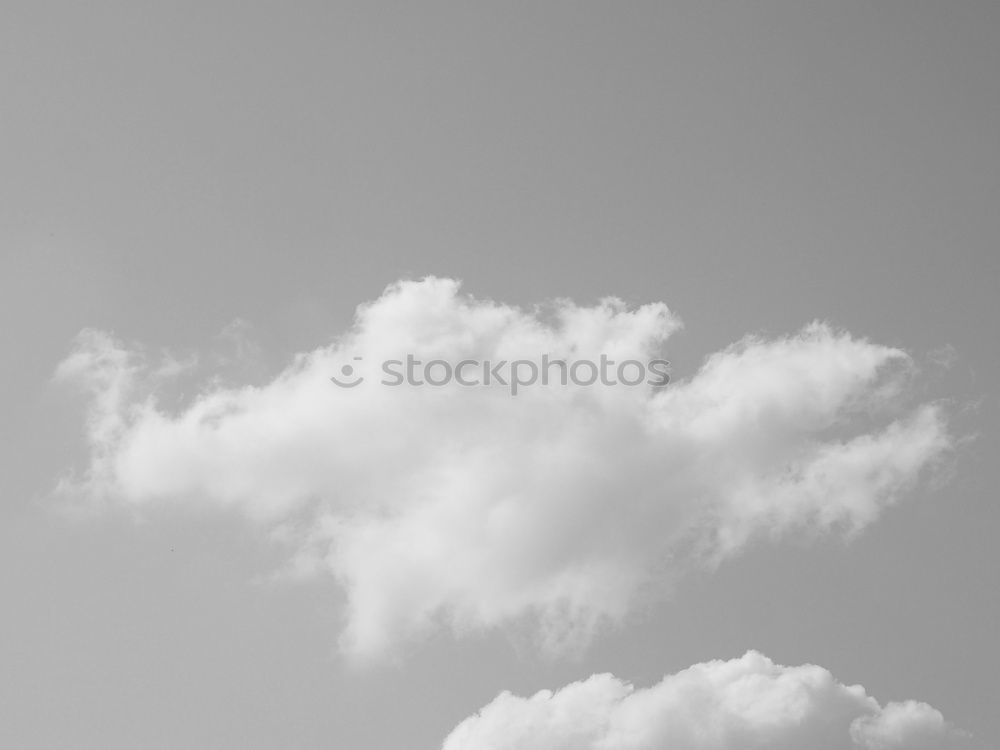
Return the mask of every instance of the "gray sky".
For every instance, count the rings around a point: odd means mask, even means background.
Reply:
[[[23,748],[429,748],[503,688],[523,694],[606,671],[645,686],[693,663],[759,649],[782,664],[816,663],[883,700],[925,700],[988,746],[1000,740],[998,627],[997,390],[1000,259],[1000,6],[994,3],[656,3],[420,4],[7,2],[0,13],[0,281],[3,469],[0,473],[0,744]],[[919,400],[948,399],[953,433],[965,437],[947,482],[921,486],[856,539],[755,545],[714,572],[692,576],[628,628],[603,634],[579,659],[538,659],[498,633],[460,640],[443,633],[410,649],[401,662],[359,669],[334,654],[342,595],[328,578],[293,585],[264,582],[281,555],[242,522],[168,509],[146,524],[114,512],[76,520],[55,514],[46,498],[60,475],[85,460],[81,400],[50,379],[82,327],[111,330],[124,340],[204,357],[226,345],[219,333],[237,317],[249,322],[263,354],[255,369],[226,375],[258,383],[349,327],[355,306],[378,296],[389,282],[427,274],[460,278],[474,296],[522,305],[562,296],[587,305],[610,293],[634,305],[664,300],[686,323],[666,348],[677,378],[692,377],[705,357],[749,333],[784,335],[817,318],[913,354],[923,364]]]

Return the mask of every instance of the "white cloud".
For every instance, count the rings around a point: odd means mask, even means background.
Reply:
[[[104,333],[85,332],[57,374],[90,389],[89,464],[80,475],[61,484],[63,494],[140,508],[169,503],[231,508],[293,546],[290,570],[331,573],[348,594],[341,646],[354,655],[378,655],[441,626],[460,632],[530,622],[544,647],[557,650],[585,644],[601,625],[621,621],[642,597],[663,591],[670,578],[692,564],[717,564],[757,538],[827,532],[856,533],[902,495],[951,445],[940,408],[929,403],[900,412],[912,369],[907,355],[817,323],[783,339],[748,338],[710,357],[696,375],[663,388],[534,386],[512,397],[506,388],[382,387],[378,363],[411,352],[423,359],[533,359],[541,357],[639,359],[655,357],[681,323],[662,303],[631,310],[613,298],[587,308],[564,301],[528,311],[464,296],[450,279],[393,284],[378,300],[359,308],[355,327],[331,345],[301,355],[267,385],[235,388],[212,384],[182,410],[167,410],[151,396],[162,373]],[[368,380],[354,389],[339,389],[328,378],[355,364]]]
[[[959,747],[966,737],[949,726],[937,710],[921,702],[890,703],[883,707],[859,685],[849,686],[837,682],[828,670],[815,666],[783,667],[759,653],[751,651],[739,659],[701,663],[669,676],[650,688],[639,689],[609,674],[596,675],[553,692],[545,689],[526,699],[505,692],[456,727],[443,744],[443,750],[705,750],[803,750],[945,750]]]

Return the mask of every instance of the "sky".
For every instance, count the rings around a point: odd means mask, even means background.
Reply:
[[[0,744],[23,748],[591,748],[646,750],[653,747],[988,748],[1000,742],[997,461],[1000,258],[1000,6],[990,2],[778,3],[69,3],[8,1],[0,11],[0,374],[0,571]],[[327,378],[358,355],[367,366],[405,349],[446,358],[616,355],[670,360],[671,383],[658,388],[392,389],[374,382],[341,390]]]

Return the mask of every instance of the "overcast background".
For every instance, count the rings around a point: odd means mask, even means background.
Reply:
[[[696,3],[55,3],[6,1],[0,11],[0,438],[0,745],[22,748],[434,748],[454,725],[505,688],[524,694],[607,670],[644,686],[694,662],[759,649],[783,664],[815,662],[882,699],[925,700],[988,746],[1000,740],[997,681],[1000,674],[997,341],[1000,279],[1000,4],[992,2]],[[328,580],[292,586],[260,583],[275,565],[275,551],[239,523],[177,516],[142,526],[115,514],[80,521],[54,515],[45,500],[58,476],[83,458],[81,401],[49,380],[80,328],[93,325],[154,348],[203,353],[226,347],[219,333],[237,317],[247,321],[262,350],[249,381],[277,372],[293,353],[322,344],[349,326],[354,308],[397,279],[430,273],[458,277],[474,295],[522,305],[562,295],[586,303],[612,293],[634,304],[663,300],[686,321],[667,352],[678,377],[692,375],[706,355],[752,331],[783,335],[818,317],[924,358],[928,398],[950,398],[955,432],[969,437],[945,486],[923,488],[848,546],[837,540],[756,548],[713,574],[694,578],[634,627],[604,636],[579,662],[521,655],[501,636],[456,641],[444,635],[414,649],[402,664],[348,669],[333,654],[339,599]]]

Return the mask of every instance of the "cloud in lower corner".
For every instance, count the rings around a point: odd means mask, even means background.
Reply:
[[[598,674],[553,691],[547,689],[525,698],[505,692],[457,726],[444,741],[442,750],[657,750],[668,747],[689,750],[803,750],[956,750],[967,745],[968,735],[953,728],[936,708],[916,701],[892,702],[882,706],[859,685],[842,685],[827,669],[812,665],[789,667],[777,665],[765,656],[752,650],[739,659],[701,663],[667,677],[649,688],[638,688],[609,674]]]
[[[88,464],[60,484],[59,493],[79,503],[140,509],[168,505],[229,509],[289,546],[289,571],[332,577],[347,595],[341,648],[357,656],[380,656],[444,627],[457,634],[530,625],[542,648],[554,652],[585,646],[601,628],[621,623],[643,600],[664,593],[672,578],[693,566],[711,566],[737,555],[751,542],[803,534],[857,534],[911,489],[953,447],[940,404],[905,406],[914,368],[907,354],[817,322],[782,338],[748,337],[710,356],[694,375],[663,387],[535,386],[512,397],[506,388],[384,388],[370,378],[359,388],[337,388],[330,376],[409,354],[452,362],[534,358],[648,360],[661,355],[681,321],[662,303],[631,308],[611,297],[588,307],[564,300],[529,310],[463,295],[454,280],[431,278],[391,285],[380,298],[359,307],[354,326],[335,341],[299,355],[264,385],[226,386],[212,381],[182,408],[167,408],[157,397],[157,386],[172,372],[104,332],[84,331],[56,375],[88,392]]]

